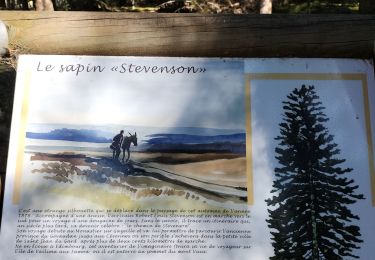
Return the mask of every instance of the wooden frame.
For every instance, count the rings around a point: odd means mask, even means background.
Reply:
[[[375,15],[221,15],[199,14],[165,14],[143,13],[65,12],[31,12],[1,11],[0,17],[9,27],[9,35],[11,44],[22,48],[23,52],[38,54],[70,54],[93,55],[167,56],[242,57],[307,57],[366,58],[372,58],[374,54],[375,28]]]

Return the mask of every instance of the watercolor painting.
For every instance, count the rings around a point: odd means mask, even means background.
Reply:
[[[179,62],[198,63],[207,69],[203,75],[154,75],[146,76],[133,75],[110,77],[103,72],[97,75],[65,76],[64,80],[59,81],[56,77],[42,77],[30,83],[29,109],[24,152],[25,163],[23,177],[22,203],[26,205],[37,203],[37,196],[75,196],[85,205],[95,204],[100,207],[174,207],[178,206],[197,207],[244,207],[247,200],[245,105],[242,62],[208,59],[191,60],[187,59]],[[176,62],[172,60],[145,59],[140,62],[165,64]],[[33,193],[32,199],[27,193]]]

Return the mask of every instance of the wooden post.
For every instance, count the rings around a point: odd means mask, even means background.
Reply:
[[[54,11],[54,7],[52,1],[50,0],[35,0],[35,5],[36,11]]]
[[[272,0],[261,0],[260,3],[260,14],[272,14]]]
[[[247,15],[168,14],[133,13],[50,12],[0,12],[0,17],[10,28],[10,45],[19,46],[29,53],[40,54],[70,54],[93,55],[170,56],[237,57],[310,57],[371,58],[373,54],[373,43],[375,39],[375,15]]]

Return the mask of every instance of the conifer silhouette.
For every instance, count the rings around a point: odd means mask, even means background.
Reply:
[[[353,223],[353,220],[359,220],[359,216],[353,214],[347,206],[354,203],[358,200],[364,198],[362,194],[355,193],[358,186],[354,184],[354,180],[346,177],[353,169],[339,167],[346,160],[337,158],[340,153],[337,144],[333,142],[333,137],[324,125],[329,119],[323,112],[324,108],[313,86],[303,86],[287,95],[287,100],[283,102],[283,118],[280,124],[280,135],[275,138],[279,143],[275,149],[276,157],[280,166],[274,169],[275,177],[273,184],[272,198],[266,200],[269,214],[268,225],[271,231],[274,254],[270,259],[274,260],[325,259],[329,260],[338,259],[358,258],[353,252],[362,241],[359,227]]]

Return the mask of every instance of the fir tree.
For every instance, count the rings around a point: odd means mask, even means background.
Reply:
[[[279,165],[275,170],[275,176],[272,192],[274,196],[266,201],[268,206],[269,218],[267,222],[271,231],[274,254],[271,260],[313,259],[336,259],[359,258],[353,254],[353,249],[358,249],[361,242],[359,227],[354,224],[352,220],[359,220],[358,216],[353,214],[347,206],[354,203],[359,199],[363,199],[363,195],[355,193],[358,187],[353,180],[346,177],[353,169],[339,167],[345,160],[337,157],[340,153],[337,144],[333,142],[333,137],[323,124],[329,120],[323,112],[324,108],[317,95],[314,86],[307,87],[303,84],[300,89],[296,89],[287,96],[287,101],[283,101],[283,118],[280,124],[280,135],[275,138],[279,143],[275,150],[276,155]]]

